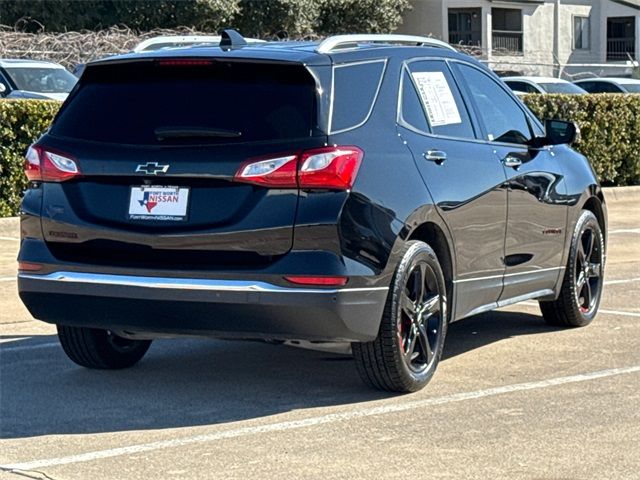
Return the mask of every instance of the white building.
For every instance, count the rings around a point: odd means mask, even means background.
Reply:
[[[638,60],[640,53],[640,0],[411,0],[413,9],[407,12],[400,31],[404,33],[431,35],[454,44],[462,44],[475,47],[478,52],[495,70],[544,75],[572,74],[588,71],[601,75],[630,74],[631,68],[609,68],[604,65],[627,65],[630,59]],[[564,67],[568,64],[591,65],[576,67]]]

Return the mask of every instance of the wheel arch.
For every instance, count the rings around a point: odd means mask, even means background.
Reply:
[[[605,219],[602,205],[604,200],[599,196],[591,196],[582,204],[582,209],[591,211],[597,218],[600,226],[603,231],[606,227],[605,223]]]
[[[607,247],[607,216],[604,196],[601,189],[599,188],[593,190],[582,203],[581,210],[587,210],[592,212],[596,216],[599,225],[602,232],[605,245],[605,252]]]
[[[434,251],[442,268],[445,279],[449,309],[449,317],[454,319],[452,309],[455,304],[454,300],[454,285],[453,281],[455,272],[454,259],[452,248],[445,232],[439,225],[431,221],[428,221],[417,226],[411,231],[406,240],[419,240],[428,244]]]

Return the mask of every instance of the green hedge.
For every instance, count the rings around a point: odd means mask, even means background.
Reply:
[[[21,197],[27,183],[23,168],[25,155],[28,146],[44,132],[51,122],[61,103],[56,101],[30,100],[0,100],[0,217],[11,216],[17,214]]]
[[[611,185],[623,185],[640,184],[640,95],[603,94],[599,95],[529,95],[523,99],[539,118],[553,118],[576,121],[582,130],[582,142],[574,146],[591,160],[602,182]],[[28,147],[48,126],[60,106],[60,102],[35,100],[0,100],[0,217],[17,214],[21,195],[27,184],[23,171],[24,155]]]
[[[597,173],[601,182],[607,185],[633,185],[640,184],[640,95],[603,94],[573,95],[555,94],[551,95],[526,95],[523,100],[540,119],[557,119],[577,122],[581,130],[582,140],[573,147],[589,158]]]

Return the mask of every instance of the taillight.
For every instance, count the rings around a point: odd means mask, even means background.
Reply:
[[[293,275],[283,277],[289,282],[295,284],[302,285],[325,286],[344,286],[348,281],[348,277],[340,276],[309,276]]]
[[[348,190],[352,188],[363,157],[363,152],[360,148],[352,146],[335,146],[308,150],[299,154],[277,155],[250,159],[241,166],[234,177],[235,181],[261,185],[269,187]]]
[[[300,188],[313,188],[347,190],[353,186],[363,155],[363,151],[357,147],[327,147],[306,151],[301,156],[298,177]]]
[[[160,60],[156,63],[161,66],[203,66],[214,65],[212,60],[201,59],[179,58],[177,59],[172,59]]]
[[[69,180],[80,175],[79,169],[75,160],[66,154],[60,152],[48,150],[38,145],[31,145],[27,151],[25,165],[25,174],[30,181],[61,182]]]
[[[297,188],[297,171],[298,155],[282,155],[284,156],[266,157],[258,157],[247,160],[240,168],[235,176],[235,181],[250,183],[272,187],[291,188]]]
[[[32,272],[39,271],[43,268],[42,264],[33,263],[29,262],[24,262],[20,261],[19,263],[18,261],[18,270],[21,271],[28,271]]]

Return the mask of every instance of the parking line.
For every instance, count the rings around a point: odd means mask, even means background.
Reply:
[[[0,354],[4,353],[8,353],[21,351],[28,350],[40,349],[56,347],[60,346],[59,342],[51,342],[29,345],[15,346],[11,346],[3,347],[4,343],[0,344]]]
[[[613,280],[605,281],[604,284],[606,285],[623,284],[636,282],[640,281],[640,278],[633,278],[629,279],[625,279]]]
[[[486,389],[412,401],[408,401],[382,406],[329,414],[304,419],[238,428],[206,434],[95,451],[74,455],[10,464],[0,465],[0,469],[7,471],[26,471],[50,467],[91,461],[164,449],[218,441],[225,439],[244,437],[259,434],[292,430],[326,424],[342,422],[363,418],[407,411],[439,405],[488,397],[516,392],[547,388],[562,385],[595,380],[620,375],[640,372],[640,364],[628,367],[616,368],[530,382],[507,385]]]
[[[633,229],[624,229],[610,230],[606,233],[608,234],[627,233],[640,233],[640,228],[637,228]]]
[[[0,277],[0,282],[5,282],[14,281],[18,278],[15,276],[11,276],[9,277]]]
[[[11,241],[19,241],[20,239],[19,237],[1,236],[0,235],[0,240]]]

